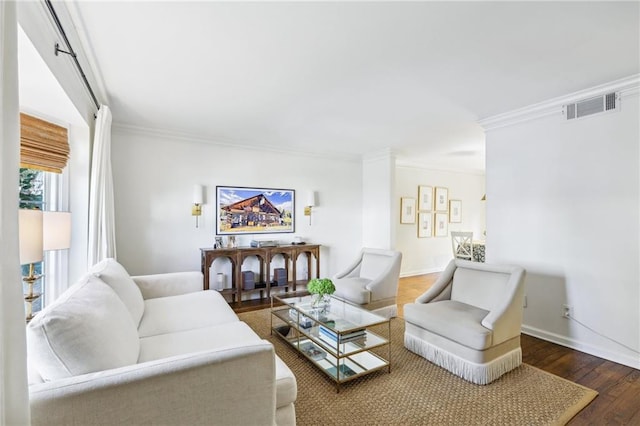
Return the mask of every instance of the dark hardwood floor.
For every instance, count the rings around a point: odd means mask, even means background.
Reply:
[[[521,340],[523,359],[525,363],[597,391],[599,395],[589,405],[570,421],[569,425],[640,425],[640,370],[625,366],[523,334]],[[438,273],[401,278],[398,293],[399,316],[402,316],[402,306],[413,301],[434,283],[439,274]],[[237,307],[236,312],[265,308],[269,306],[269,301],[242,302],[242,307]]]

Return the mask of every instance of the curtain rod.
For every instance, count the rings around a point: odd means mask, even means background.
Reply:
[[[82,78],[83,83],[89,92],[97,110],[100,110],[100,105],[91,87],[72,47],[52,4],[50,0],[44,0],[45,3],[55,23],[57,28],[63,39],[66,45],[67,51],[61,50],[57,41],[55,44],[55,55],[58,56],[58,53],[63,53],[71,56]]]

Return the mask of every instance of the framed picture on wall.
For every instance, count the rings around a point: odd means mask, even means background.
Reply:
[[[258,234],[283,233],[292,233],[295,229],[294,217],[295,199],[295,190],[285,189],[255,188],[222,186],[216,186],[216,193],[217,211],[216,216],[216,235]]]
[[[401,211],[400,224],[415,224],[416,209],[415,211],[416,202],[415,198],[405,197],[401,197]]]
[[[452,223],[460,223],[462,222],[461,217],[461,210],[462,204],[461,200],[450,200],[449,203],[449,222]]]
[[[435,211],[439,211],[446,212],[448,209],[448,188],[440,187],[435,187]]]
[[[427,238],[432,237],[433,233],[433,213],[429,212],[418,212],[418,238]]]
[[[435,213],[435,237],[448,237],[448,219],[446,213]]]
[[[420,185],[418,188],[418,211],[432,211],[433,207],[433,187]]]

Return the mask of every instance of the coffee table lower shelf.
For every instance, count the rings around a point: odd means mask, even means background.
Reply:
[[[365,344],[349,342],[334,346],[319,337],[317,324],[306,329],[301,327],[294,321],[288,318],[285,310],[272,310],[272,331],[318,368],[336,382],[336,391],[339,392],[341,384],[371,373],[387,368],[390,374],[391,368],[389,359],[390,353],[390,341],[369,330],[366,331]],[[383,348],[387,346],[387,359],[380,355],[373,352],[373,348]]]

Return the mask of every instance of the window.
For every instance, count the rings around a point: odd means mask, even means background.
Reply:
[[[44,201],[44,171],[26,168],[20,168],[20,175],[19,209],[38,209],[42,210]],[[43,295],[32,303],[32,311],[35,313],[42,309],[42,304],[44,296]],[[43,294],[43,278],[34,283],[34,293]],[[43,262],[34,263],[35,275],[42,275],[43,271]],[[22,265],[22,275],[26,277],[29,273],[29,265]],[[23,294],[27,294],[29,290],[26,283],[23,282]]]
[[[69,148],[67,128],[55,124],[26,114],[20,113],[21,158],[19,207],[26,209],[39,209],[45,211],[54,211],[67,210],[68,202],[68,184],[66,168],[70,152]],[[68,266],[68,254],[54,251],[44,252],[43,261],[34,265],[36,274],[43,277],[34,284],[34,291],[42,296],[32,303],[32,311],[35,313],[54,300],[57,296],[66,286],[61,284],[66,282]],[[28,275],[29,265],[24,265],[22,271],[23,275]],[[23,292],[28,292],[27,284]]]

